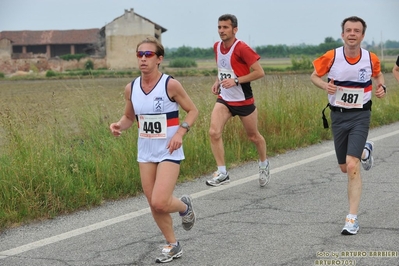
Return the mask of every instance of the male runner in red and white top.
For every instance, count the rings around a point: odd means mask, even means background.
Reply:
[[[212,179],[205,181],[208,186],[218,186],[222,184],[227,184],[230,180],[229,175],[226,169],[222,136],[223,129],[228,120],[237,114],[240,118],[248,137],[255,145],[259,155],[259,183],[261,187],[265,186],[270,180],[269,164],[266,153],[266,143],[264,138],[259,132],[257,124],[257,110],[255,106],[252,90],[250,82],[263,77],[264,71],[259,62],[260,56],[246,44],[235,37],[238,30],[238,24],[237,19],[234,15],[226,14],[219,17],[218,22],[218,32],[222,41],[214,43],[214,49],[218,70],[218,76],[212,87],[212,93],[218,96],[216,103],[212,112],[209,134],[210,134],[211,148],[217,164],[218,170],[213,173]]]
[[[360,163],[365,170],[370,170],[374,161],[372,154],[374,147],[374,143],[367,140],[369,130],[371,113],[372,83],[372,77],[377,82],[375,97],[380,98],[385,96],[384,78],[380,68],[380,61],[376,55],[361,48],[361,43],[365,35],[366,25],[363,19],[353,16],[343,20],[341,37],[344,42],[344,46],[327,52],[313,62],[314,71],[311,76],[311,81],[318,87],[326,91],[331,111],[332,130],[336,155],[341,171],[348,175],[348,189],[349,213],[346,218],[345,225],[341,232],[345,235],[353,235],[358,232],[359,226],[357,217],[362,188],[362,182],[360,174]],[[328,74],[327,82],[321,78]]]

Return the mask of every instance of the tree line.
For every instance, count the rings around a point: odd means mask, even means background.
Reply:
[[[343,45],[342,39],[335,39],[331,37],[326,37],[323,43],[316,45],[311,45],[303,44],[292,46],[282,44],[276,45],[269,45],[252,47],[262,58],[288,58],[292,56],[310,56],[314,57],[322,54],[329,50],[336,48]],[[214,57],[213,47],[207,48],[196,48],[185,46],[177,48],[165,48],[165,54],[168,59],[182,58],[209,59],[213,59]],[[363,42],[363,47],[379,55],[382,49],[384,50],[384,55],[399,55],[399,42],[388,40],[382,44],[376,45],[374,42],[370,44]]]

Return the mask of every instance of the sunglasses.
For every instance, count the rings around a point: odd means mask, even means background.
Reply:
[[[138,58],[142,58],[144,56],[147,58],[151,58],[156,55],[157,55],[157,53],[152,51],[138,51],[137,50],[136,55]]]

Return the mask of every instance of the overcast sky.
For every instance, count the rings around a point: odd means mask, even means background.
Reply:
[[[340,38],[341,29],[340,25],[343,19],[349,16],[355,15],[364,19],[368,26],[364,40],[369,43],[390,40],[399,41],[399,0],[249,0],[61,0],[0,0],[0,31],[33,30],[56,30],[101,28],[123,14],[125,9],[133,8],[134,12],[168,29],[162,36],[163,45],[168,48],[185,46],[207,48],[211,47],[214,42],[220,40],[217,31],[217,22],[220,15],[230,12],[238,17],[238,32],[237,37],[252,46],[284,44],[290,45],[323,43],[326,37]]]

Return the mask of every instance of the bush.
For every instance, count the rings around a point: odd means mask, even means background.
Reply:
[[[87,60],[84,65],[85,70],[90,70],[94,69],[94,64],[92,60]]]
[[[52,70],[48,70],[46,73],[46,77],[52,77],[56,76],[56,73]]]
[[[67,54],[65,55],[61,55],[60,58],[67,61],[74,60],[75,60],[79,61],[80,59],[88,56],[87,54]]]
[[[291,58],[292,66],[292,70],[308,70],[313,69],[313,66],[312,61],[309,57],[305,56],[301,56],[300,58],[295,57],[297,56],[292,56]]]
[[[381,62],[381,72],[386,73],[390,73],[392,70],[392,68],[387,67],[385,63],[386,62]]]
[[[32,64],[30,64],[30,71],[35,72],[33,73],[38,73],[39,71],[38,67],[36,65]]]
[[[197,67],[197,64],[195,60],[190,58],[176,58],[178,59],[174,59],[169,62],[169,67],[182,68]]]
[[[0,73],[0,78],[5,78],[5,74],[1,72]]]
[[[216,69],[211,69],[213,70],[203,70],[201,71],[202,75],[207,76],[217,76],[217,74],[218,74]]]

